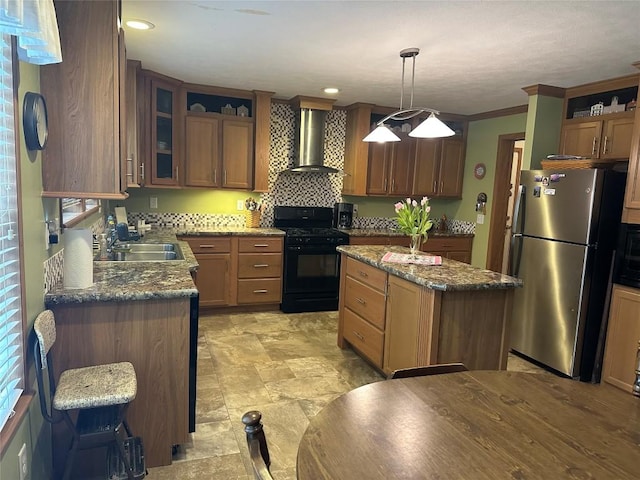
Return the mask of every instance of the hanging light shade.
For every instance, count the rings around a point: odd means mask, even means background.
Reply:
[[[371,132],[365,137],[363,141],[368,142],[373,142],[384,143],[389,142],[400,141],[401,139],[396,135],[385,125],[379,125]]]
[[[400,109],[388,115],[378,122],[375,129],[362,140],[366,142],[377,142],[382,143],[392,141],[400,141],[400,138],[391,131],[384,123],[389,120],[404,121],[415,117],[423,113],[431,113],[426,120],[425,120],[409,133],[409,136],[420,138],[440,138],[454,135],[456,133],[444,123],[435,116],[441,112],[430,108],[424,107],[413,107],[415,68],[415,57],[420,53],[418,48],[413,47],[404,49],[399,53],[402,60],[402,78],[400,104]],[[405,64],[406,58],[412,58],[411,90],[410,93],[410,103],[409,108],[405,109],[403,103],[404,98],[405,68]]]

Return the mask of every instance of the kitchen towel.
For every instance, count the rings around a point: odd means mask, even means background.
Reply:
[[[92,231],[89,229],[66,229],[63,236],[64,242],[64,252],[63,256],[64,260],[63,281],[64,287],[70,289],[77,289],[90,287],[93,283],[93,246]]]

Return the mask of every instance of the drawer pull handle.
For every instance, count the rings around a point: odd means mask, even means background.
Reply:
[[[263,248],[270,246],[267,244],[254,244],[254,247],[258,247]]]
[[[265,268],[270,266],[267,264],[253,264],[254,268]]]
[[[266,289],[260,289],[258,290],[254,290],[253,293],[258,294],[268,293],[268,290]]]
[[[362,341],[364,341],[364,336],[357,332],[358,331],[353,331],[353,333],[356,337]]]
[[[359,271],[359,275],[362,277],[367,278],[368,276],[369,275],[365,272],[361,271]]]
[[[209,244],[203,244],[199,245],[199,248],[215,248],[215,245]]]
[[[356,301],[361,304],[364,305],[366,304],[366,301],[359,297],[356,297]]]

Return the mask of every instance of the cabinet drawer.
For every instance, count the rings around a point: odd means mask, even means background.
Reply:
[[[346,273],[347,275],[355,278],[369,286],[380,291],[384,292],[385,290],[387,274],[383,271],[369,265],[365,264],[350,257],[347,257],[346,266]]]
[[[239,254],[238,261],[238,278],[261,278],[276,277],[278,278],[282,276],[282,253],[249,254]]]
[[[379,330],[347,308],[344,311],[343,336],[350,344],[368,358],[378,367],[382,368],[382,359],[384,340],[384,336],[383,332]]]
[[[421,250],[428,252],[457,251],[471,251],[472,245],[472,237],[430,237],[422,246]]]
[[[188,242],[191,249],[194,254],[203,253],[229,253],[231,250],[231,237],[199,237],[195,238],[192,237],[183,239]]]
[[[383,330],[385,325],[385,298],[384,294],[358,281],[351,277],[347,277],[345,285],[345,306],[353,311],[378,328]]]
[[[239,240],[239,253],[260,253],[264,252],[273,253],[281,253],[283,250],[283,239],[280,237],[241,237]]]
[[[273,278],[271,279],[242,279],[238,280],[238,304],[269,303],[281,303],[281,293],[282,283],[280,278]]]

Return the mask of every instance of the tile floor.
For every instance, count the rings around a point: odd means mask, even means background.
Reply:
[[[337,312],[321,312],[294,314],[284,314],[280,312],[205,315],[200,317],[196,418],[197,426],[190,443],[180,446],[170,466],[149,469],[149,480],[203,479],[216,480],[253,480],[241,418],[246,411],[256,409],[262,412],[272,461],[271,472],[279,480],[294,480],[297,446],[311,418],[330,401],[341,394],[364,384],[383,380],[382,376],[349,349],[341,350],[336,346],[337,330]],[[508,370],[543,371],[520,358],[510,355]]]

